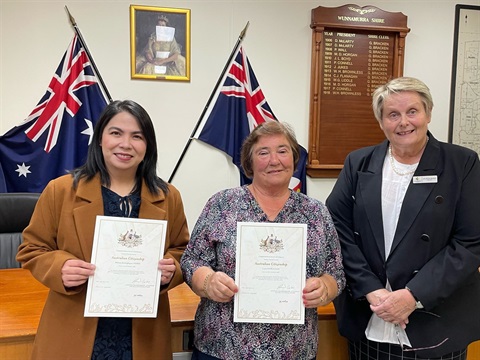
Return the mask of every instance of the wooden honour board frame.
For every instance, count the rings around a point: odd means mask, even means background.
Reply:
[[[371,107],[372,93],[376,87],[385,83],[391,79],[403,75],[405,39],[410,30],[407,26],[407,16],[399,12],[387,12],[373,6],[344,5],[339,7],[331,8],[320,6],[312,10],[311,16],[312,40],[311,77],[309,131],[309,150],[307,173],[312,178],[336,178],[341,170],[346,156],[353,150],[378,143],[385,138],[375,118]]]

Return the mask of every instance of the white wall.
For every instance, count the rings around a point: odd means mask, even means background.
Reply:
[[[111,95],[115,99],[133,99],[145,107],[154,121],[157,134],[160,160],[158,166],[160,177],[168,179],[208,99],[240,32],[249,20],[250,25],[243,44],[266,98],[279,120],[293,124],[300,143],[307,148],[308,142],[311,36],[310,22],[311,10],[319,6],[335,7],[345,5],[349,1],[263,0],[236,0],[146,1],[133,4],[142,5],[191,9],[191,79],[189,83],[130,79],[130,42],[129,2],[121,0],[51,0],[0,0],[0,135],[22,121],[39,101],[74,34],[64,8],[65,4],[76,20]],[[390,12],[401,12],[408,16],[408,26],[411,30],[406,39],[404,74],[422,79],[431,89],[435,104],[430,129],[438,139],[446,141],[448,137],[448,126],[455,4],[454,0],[386,0],[382,1],[350,2],[360,6],[373,5]],[[172,183],[178,187],[182,194],[189,224],[191,230],[207,198],[218,190],[239,185],[238,175],[229,158],[219,151],[198,141],[193,141]],[[308,195],[324,201],[336,180],[307,178]],[[463,0],[461,4],[480,5],[480,0]]]

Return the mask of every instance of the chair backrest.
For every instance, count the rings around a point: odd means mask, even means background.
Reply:
[[[34,209],[40,193],[0,193],[0,269],[22,267],[15,259],[18,249],[22,241],[22,233],[30,221]]]

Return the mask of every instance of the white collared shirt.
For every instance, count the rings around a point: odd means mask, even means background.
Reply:
[[[398,175],[392,168],[387,154],[384,161],[382,176],[382,188],[381,192],[382,204],[382,216],[384,233],[385,249],[385,255],[387,259],[390,252],[405,194],[413,176],[414,171],[418,165],[418,163],[410,165],[400,163],[393,159],[396,169],[403,173],[412,173],[408,175]],[[372,341],[411,346],[410,342],[405,331],[400,326],[384,321],[375,314],[372,314],[368,325],[365,332],[366,338]],[[391,287],[387,279],[386,289],[391,291]]]

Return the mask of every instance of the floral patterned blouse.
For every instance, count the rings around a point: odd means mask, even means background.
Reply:
[[[269,324],[233,322],[233,300],[227,303],[216,302],[202,297],[195,316],[194,346],[201,352],[221,359],[248,359],[312,359],[316,357],[318,338],[318,321],[316,309],[305,309],[305,324]],[[217,271],[222,271],[234,279],[236,263],[235,258],[237,222],[268,222],[267,217],[246,186],[221,191],[211,197],[205,206],[193,230],[190,241],[181,260],[181,265],[186,282],[191,286],[192,275],[199,267],[208,266]],[[307,255],[306,270],[307,278],[314,277],[327,273],[336,279],[339,293],[344,289],[345,283],[340,246],[337,234],[329,212],[323,203],[299,193],[292,192],[274,222],[281,223],[298,223],[307,224]]]

